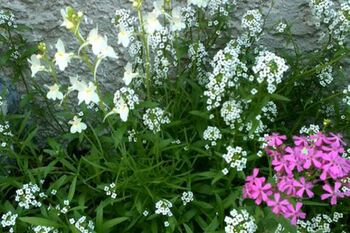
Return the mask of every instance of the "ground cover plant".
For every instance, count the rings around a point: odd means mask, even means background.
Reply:
[[[248,9],[238,22],[235,16],[238,1],[218,0],[191,0],[187,2],[161,1],[154,2],[152,9],[145,8],[143,0],[134,0],[128,9],[116,9],[115,16],[111,21],[117,33],[108,36],[94,24],[86,34],[81,28],[85,14],[69,6],[61,10],[62,22],[61,26],[71,33],[71,40],[78,44],[73,51],[60,37],[52,47],[42,40],[33,50],[24,39],[10,12],[0,11],[0,17],[2,54],[0,64],[5,70],[12,66],[13,84],[24,88],[17,112],[10,113],[2,107],[0,130],[0,207],[2,232],[195,232],[349,232],[350,161],[348,144],[350,136],[350,84],[347,61],[349,57],[350,1],[310,0],[308,6],[316,27],[322,34],[314,48],[309,51],[301,50],[292,33],[294,25],[281,19],[271,27],[265,26],[269,15],[263,13],[262,9]],[[114,90],[105,85],[99,71],[106,60],[116,61],[122,57],[127,57],[123,73],[116,73]],[[291,45],[293,49],[274,49],[264,46],[261,39],[267,32],[283,39],[286,48]],[[74,61],[86,70],[83,75],[66,75],[67,71]],[[6,104],[8,94],[3,90],[1,106]],[[117,46],[124,48],[125,54],[118,54]],[[39,133],[46,128],[50,134]]]

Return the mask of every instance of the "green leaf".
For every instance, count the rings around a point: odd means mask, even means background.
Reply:
[[[76,175],[73,179],[73,180],[69,189],[68,198],[68,199],[70,202],[73,198],[75,193],[76,187],[77,177]]]
[[[189,114],[199,117],[204,119],[209,120],[209,114],[206,112],[197,111],[193,110],[195,111],[190,111]]]
[[[37,226],[38,225],[44,226],[48,226],[58,228],[62,225],[56,222],[45,218],[37,217],[20,217],[19,220],[23,221],[21,222],[29,223],[29,224]]]
[[[186,224],[183,224],[183,225],[185,229],[186,233],[193,233],[192,229]]]
[[[271,96],[272,98],[277,100],[284,101],[288,102],[291,101],[290,99],[286,97],[275,93],[276,94],[271,94]]]
[[[116,218],[113,219],[109,220],[108,220],[104,222],[103,227],[104,232],[123,222],[129,219],[128,217],[120,217]]]

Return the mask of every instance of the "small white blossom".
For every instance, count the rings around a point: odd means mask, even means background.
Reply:
[[[132,65],[132,64],[128,62],[124,69],[125,70],[123,78],[124,83],[128,86],[132,81],[133,79],[139,75],[139,73],[137,72],[133,72]]]
[[[32,75],[30,76],[34,77],[38,72],[46,70],[45,69],[45,67],[41,65],[41,60],[40,62],[41,56],[42,55],[37,55],[33,54],[30,59],[30,61],[28,58],[28,61],[31,65],[31,69]]]
[[[57,100],[55,99],[59,100],[62,100],[63,98],[63,93],[59,90],[60,88],[61,87],[57,84],[55,84],[51,86],[46,86],[50,89],[49,90],[46,96],[48,99]]]
[[[147,109],[144,115],[143,116],[143,123],[147,128],[155,133],[159,132],[161,130],[161,126],[165,124],[169,124],[170,123],[169,114],[160,108],[156,107],[156,108]]]
[[[75,115],[72,121],[71,119],[68,123],[72,125],[70,129],[70,132],[74,134],[75,133],[83,133],[81,132],[87,129],[87,125],[83,122],[82,123],[82,119],[76,116]]]
[[[156,210],[155,213],[158,214],[171,217],[172,216],[173,216],[172,212],[171,211],[172,206],[173,206],[171,202],[165,199],[161,200],[159,200],[155,205]]]
[[[182,195],[181,199],[182,201],[184,206],[186,206],[186,205],[194,200],[194,197],[193,192],[189,191],[185,192],[183,192]]]
[[[71,59],[73,55],[73,53],[67,53],[65,52],[65,48],[63,43],[61,39],[58,39],[57,44],[56,42],[56,47],[57,51],[54,57],[55,57],[55,64],[58,65],[59,69],[62,71],[64,71]]]

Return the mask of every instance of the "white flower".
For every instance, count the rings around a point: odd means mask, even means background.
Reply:
[[[68,19],[68,15],[69,7],[65,8],[67,9],[61,9],[61,16],[62,16],[64,21],[63,22],[61,25],[62,26],[69,30],[73,28],[74,26],[74,24],[70,21]]]
[[[98,53],[98,58],[101,59],[108,57],[112,58],[117,59],[118,57],[115,52],[113,48],[112,47],[107,45],[107,38],[105,38],[106,42],[106,46],[102,48],[99,54]]]
[[[49,99],[56,100],[56,99],[58,100],[62,100],[63,98],[63,93],[59,91],[59,85],[55,84],[51,86],[46,86],[50,89],[49,90],[47,94],[47,98]]]
[[[92,50],[95,55],[97,56],[101,53],[104,48],[108,46],[106,38],[105,38],[98,34],[98,28],[96,28],[91,30],[88,36],[87,41],[86,43],[90,44],[92,46]]]
[[[186,28],[186,24],[185,23],[184,18],[181,13],[181,8],[179,7],[177,7],[172,10],[171,26],[171,30],[174,31],[180,31],[185,28]]]
[[[148,13],[145,18],[145,29],[148,34],[152,34],[156,31],[160,31],[163,28],[161,24],[158,19],[158,15],[156,11],[151,11],[153,12]]]
[[[121,26],[119,28],[120,30],[118,34],[118,44],[122,44],[124,47],[128,47],[128,46],[130,43],[130,39],[131,33],[130,31],[125,29],[125,27]]]
[[[55,55],[55,61],[56,65],[58,65],[60,70],[63,71],[64,71],[70,61],[72,56],[73,56],[73,53],[67,53],[65,52],[65,48],[63,43],[61,39],[58,39],[57,44],[56,42],[56,47],[57,51]]]
[[[33,54],[30,59],[30,61],[28,58],[28,61],[31,65],[32,78],[33,77],[35,76],[37,72],[42,71],[46,68],[45,67],[41,65],[40,58],[41,60],[41,55],[37,55]]]
[[[89,82],[89,84],[84,83],[86,82],[81,82],[78,87],[78,94],[79,106],[82,102],[86,102],[84,103],[88,104],[91,102],[98,104],[99,100],[99,97],[97,93],[96,92],[96,86],[91,82]]]
[[[116,108],[116,113],[119,114],[122,121],[126,122],[128,118],[129,113],[129,109],[127,105],[123,99],[121,99],[116,105],[115,110]]]
[[[131,82],[133,79],[134,78],[138,76],[140,74],[137,72],[134,73],[132,69],[132,65],[131,63],[127,63],[127,64],[124,69],[125,69],[123,80],[126,85],[128,86]]]
[[[85,130],[87,129],[87,125],[83,122],[82,123],[82,119],[76,116],[74,116],[73,120],[69,121],[68,123],[72,125],[70,129],[70,132],[74,134],[75,133],[80,133]]]

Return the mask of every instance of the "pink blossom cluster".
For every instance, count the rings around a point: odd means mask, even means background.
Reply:
[[[321,185],[323,192],[320,196],[321,200],[330,199],[331,205],[335,205],[339,198],[350,197],[350,184],[349,180],[350,168],[350,161],[342,156],[345,152],[344,148],[345,144],[340,135],[331,133],[327,136],[320,132],[316,134],[308,136],[293,136],[294,146],[289,146],[284,143],[288,138],[284,135],[280,135],[276,133],[266,137],[267,145],[265,149],[266,153],[273,158],[271,163],[275,173],[276,183],[267,183],[265,177],[258,177],[259,169],[255,168],[252,175],[246,178],[246,182],[243,188],[243,197],[253,199],[258,206],[263,202],[271,207],[274,214],[283,216],[290,219],[292,224],[296,224],[297,220],[305,218],[306,214],[301,211],[303,198],[315,198],[314,188]]]

